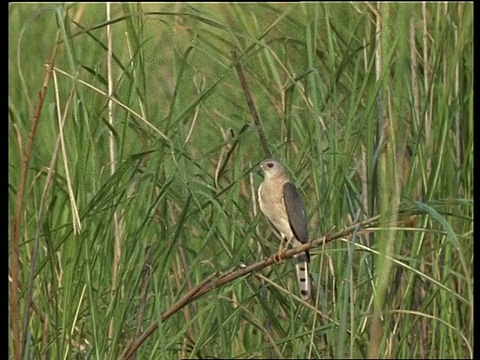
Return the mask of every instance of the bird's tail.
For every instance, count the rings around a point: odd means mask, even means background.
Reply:
[[[296,264],[295,263],[300,296],[304,300],[309,300],[311,296],[311,282],[309,274],[309,256],[308,252],[304,252],[295,256]]]

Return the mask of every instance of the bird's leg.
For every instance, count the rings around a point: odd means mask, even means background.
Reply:
[[[284,237],[283,239],[280,243],[280,246],[278,252],[273,256],[275,261],[275,262],[279,262],[285,258],[285,253],[288,247],[289,241],[287,241]]]

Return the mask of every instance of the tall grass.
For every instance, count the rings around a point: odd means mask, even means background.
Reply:
[[[380,357],[393,358],[473,358],[473,3],[456,3],[128,4],[13,4],[9,6],[9,350],[12,359],[119,358],[134,347],[136,359],[161,359],[197,357],[240,358]],[[311,250],[311,271],[315,286],[315,302],[305,305],[298,297],[292,261],[286,260],[221,285],[180,306],[177,302],[206,279],[218,278],[273,255],[278,247],[256,205],[257,165],[266,156],[238,74],[241,67],[271,152],[283,162],[300,190],[307,209],[310,239],[319,239],[378,215],[378,220]]]

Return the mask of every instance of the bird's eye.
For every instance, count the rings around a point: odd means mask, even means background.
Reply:
[[[266,164],[268,168],[273,168],[274,167],[274,163],[270,162],[269,162]]]

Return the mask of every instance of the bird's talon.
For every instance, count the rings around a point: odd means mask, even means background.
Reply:
[[[286,252],[285,248],[284,250],[280,250],[276,253],[273,255],[273,259],[275,263],[281,262],[285,257]]]

